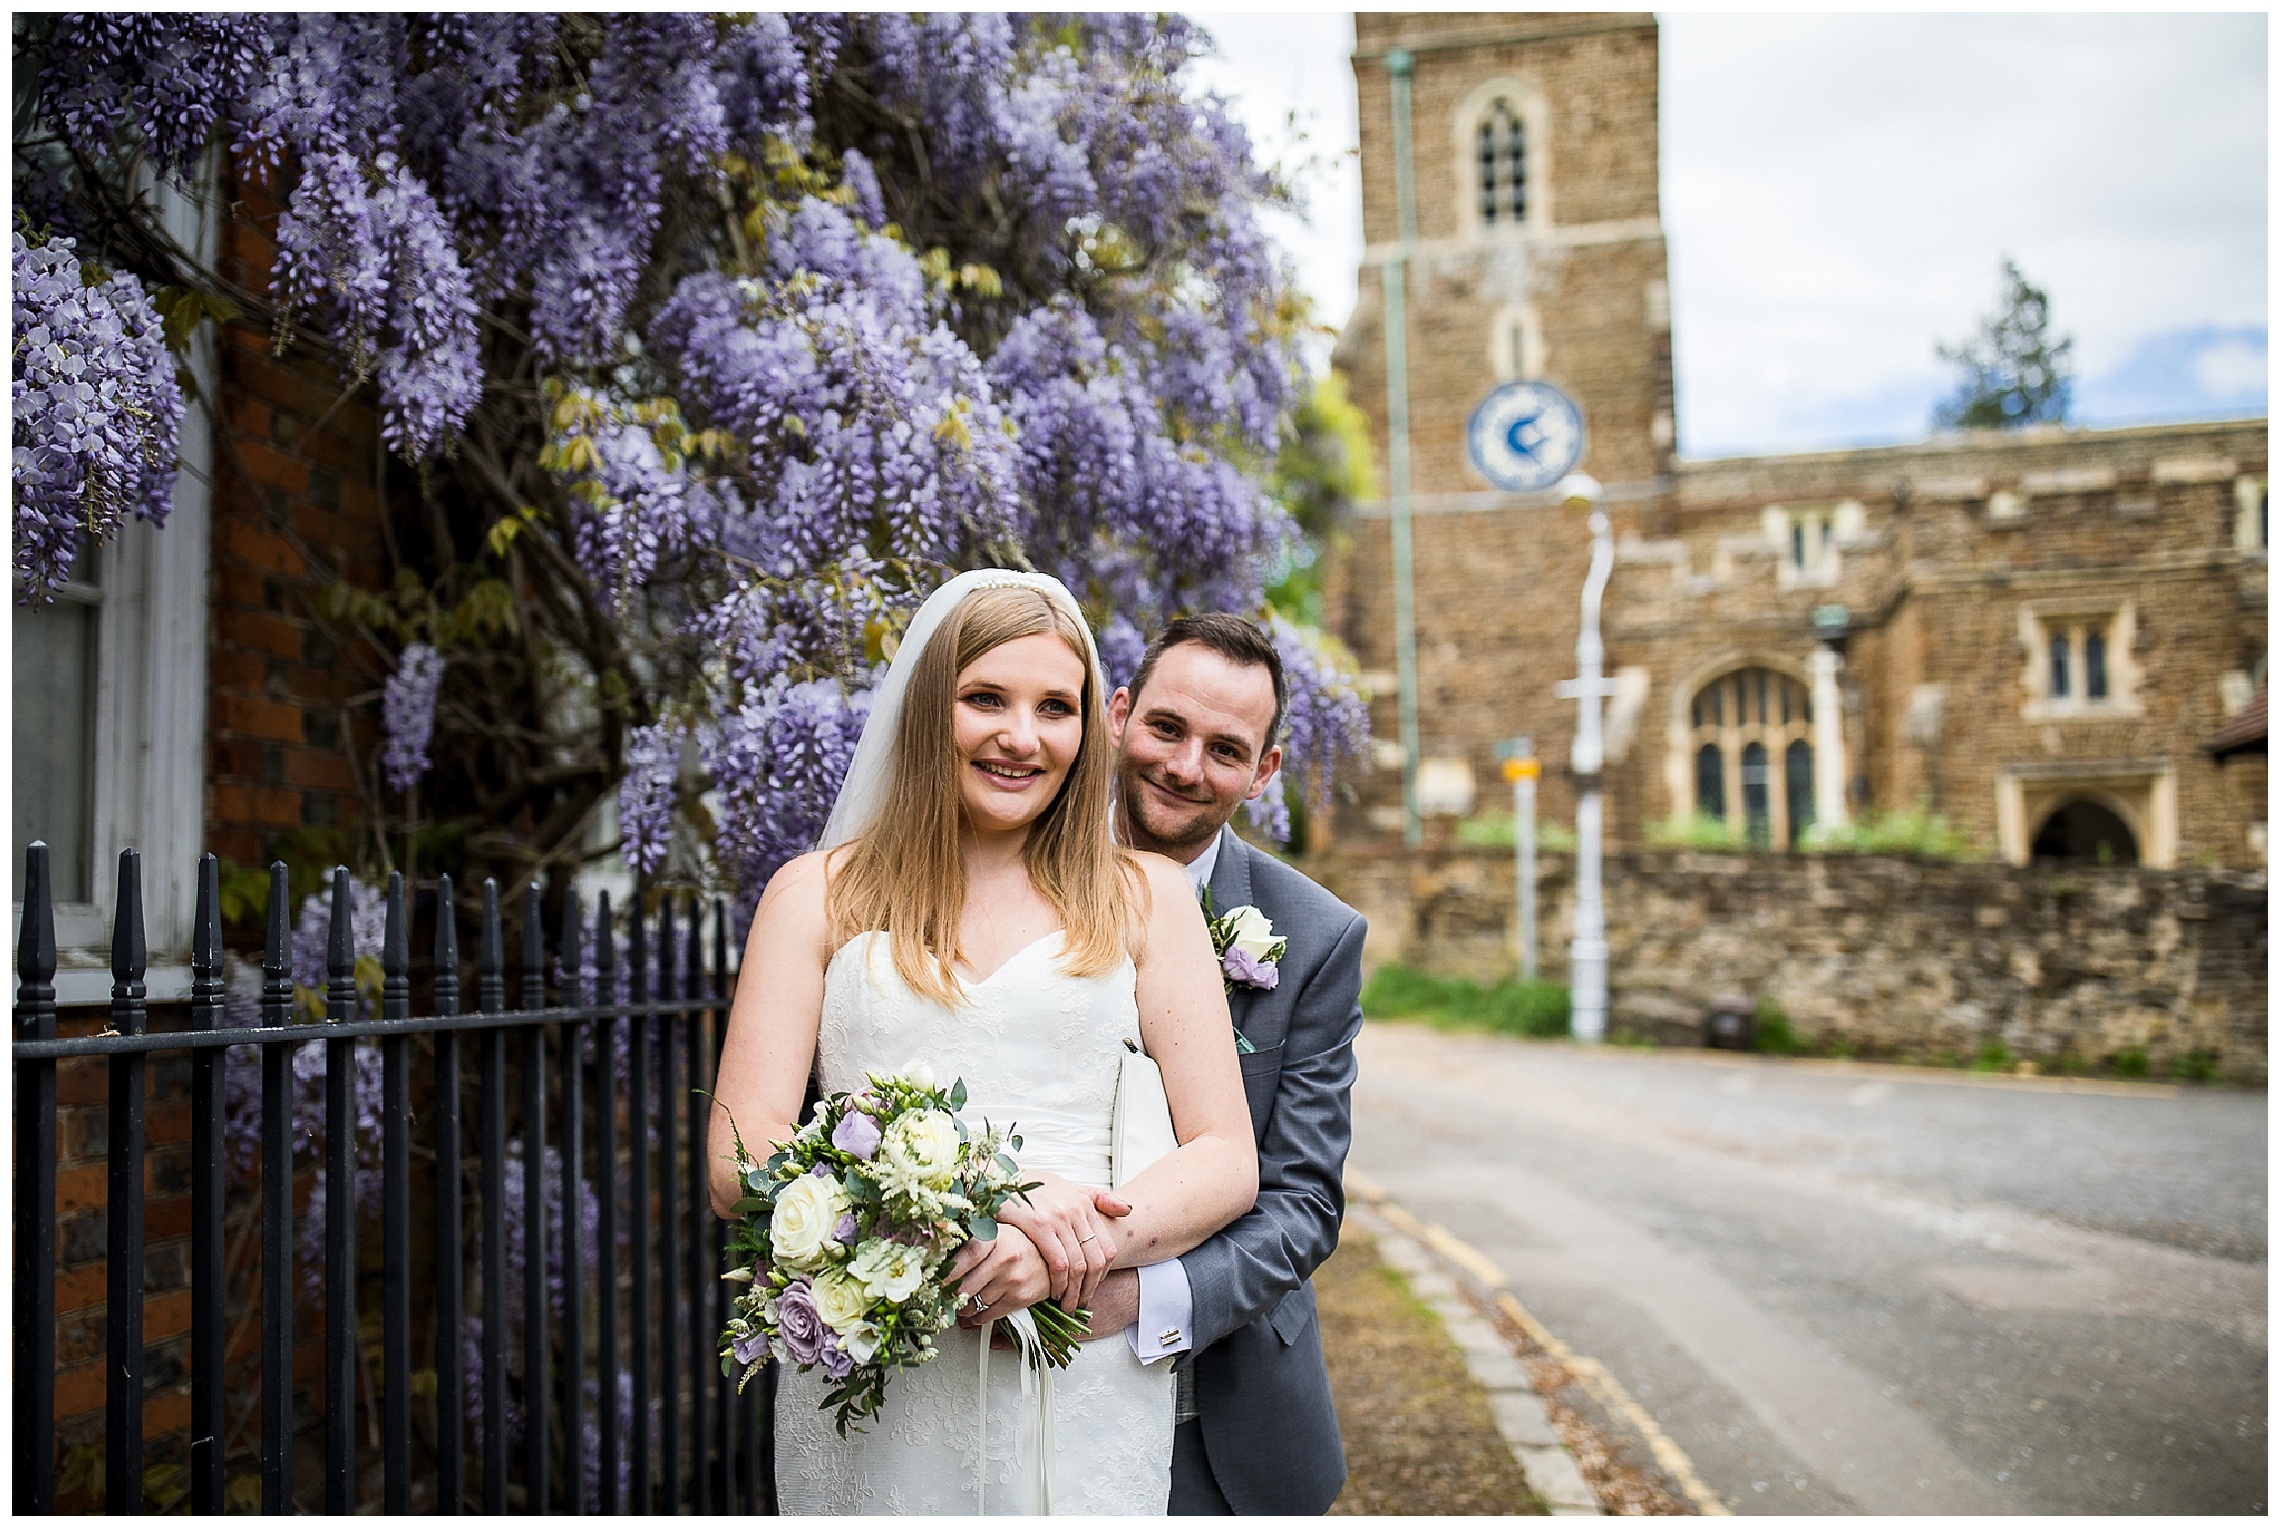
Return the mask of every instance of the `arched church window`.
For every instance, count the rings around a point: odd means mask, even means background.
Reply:
[[[2049,643],[2049,697],[2058,701],[2071,696],[2070,645],[2066,632],[2052,633]]]
[[[1698,690],[1690,704],[1695,814],[1725,820],[1729,813],[1728,780],[1737,786],[1741,825],[1751,843],[1765,847],[1794,847],[1813,818],[1813,766],[1811,696],[1807,685],[1788,675],[1761,666],[1721,674]]]
[[[1477,169],[1479,208],[1484,226],[1524,221],[1528,208],[1527,185],[1526,137],[1524,123],[1508,103],[1500,98],[1491,105],[1478,126]]]
[[[2084,637],[2084,685],[2086,698],[2093,700],[2108,699],[2108,686],[2105,637],[2102,630],[2092,626]]]

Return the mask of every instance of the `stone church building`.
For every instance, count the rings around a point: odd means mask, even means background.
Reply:
[[[1591,549],[1584,515],[1551,495],[1501,492],[1473,468],[1464,443],[1468,414],[1500,382],[1540,377],[1581,405],[1588,437],[1579,468],[1604,484],[1617,547],[1602,620],[1609,672],[1607,822],[1613,847],[1639,847],[1663,825],[1708,818],[1773,851],[1797,847],[1809,827],[1916,809],[1941,814],[1988,858],[2261,868],[2266,858],[2264,741],[2268,454],[2266,421],[1962,433],[1894,447],[1696,462],[1677,458],[1667,251],[1659,213],[1658,30],[1651,15],[1408,14],[1355,18],[1366,248],[1355,311],[1335,356],[1388,455],[1385,266],[1399,253],[1391,55],[1408,54],[1415,241],[1405,288],[1420,802],[1429,842],[1448,838],[1452,820],[1504,809],[1497,747],[1524,734],[1546,764],[1540,811],[1573,820],[1566,762],[1578,708],[1553,688],[1575,674],[1580,592]],[[1389,504],[1363,504],[1330,577],[1330,619],[1360,658],[1371,688],[1379,765],[1331,828],[1341,845],[1381,840],[1403,829]]]

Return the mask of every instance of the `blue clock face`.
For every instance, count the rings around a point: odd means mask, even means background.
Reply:
[[[1517,381],[1498,386],[1476,408],[1468,421],[1467,444],[1472,463],[1491,483],[1510,492],[1533,492],[1550,488],[1572,471],[1583,453],[1585,441],[1584,421],[1579,407],[1557,388],[1540,381]]]

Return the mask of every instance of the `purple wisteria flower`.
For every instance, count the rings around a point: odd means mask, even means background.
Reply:
[[[812,1364],[819,1360],[829,1339],[828,1332],[814,1303],[809,1282],[800,1278],[786,1286],[776,1297],[777,1327],[788,1356],[797,1364]]]
[[[639,872],[654,872],[663,865],[670,845],[681,739],[664,725],[632,729],[626,737],[626,772],[618,790],[619,824],[623,840],[621,855],[629,867]]]
[[[869,1160],[876,1151],[883,1136],[875,1120],[868,1114],[858,1110],[850,1110],[835,1127],[831,1138],[834,1146],[860,1160]]]
[[[381,765],[391,787],[399,791],[409,791],[430,767],[428,748],[433,732],[437,697],[445,661],[432,646],[415,642],[404,649],[397,669],[384,686],[383,721],[387,739]]]

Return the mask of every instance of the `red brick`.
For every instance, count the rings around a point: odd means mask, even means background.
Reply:
[[[101,1261],[57,1272],[55,1287],[56,1307],[59,1314],[101,1307],[107,1298],[106,1269]]]
[[[59,1216],[107,1203],[107,1170],[102,1163],[93,1165],[59,1170],[56,1176],[56,1208]]]
[[[303,576],[305,566],[298,552],[282,537],[225,506],[217,527],[216,550],[267,571],[294,577]]]
[[[225,641],[234,641],[254,650],[279,657],[298,658],[304,646],[303,629],[285,618],[266,613],[249,611],[228,614],[220,624],[219,637]]]
[[[192,1229],[191,1204],[188,1195],[174,1194],[161,1197],[146,1197],[144,1220],[146,1245],[170,1237],[187,1237]]]
[[[283,489],[289,493],[300,494],[306,491],[308,477],[306,463],[265,443],[247,440],[240,443],[236,453],[243,470],[264,485]]]
[[[290,785],[312,787],[343,792],[354,792],[358,787],[358,781],[354,771],[342,754],[332,751],[304,750],[288,755],[286,762],[286,780]]]
[[[56,1374],[53,1405],[55,1418],[59,1421],[102,1409],[105,1403],[105,1364],[98,1362],[62,1371]]]
[[[222,694],[214,697],[213,720],[217,729],[281,741],[298,742],[302,732],[301,709],[288,704],[248,696]]]
[[[188,1428],[190,1420],[190,1401],[187,1385],[148,1396],[144,1405],[144,1433],[146,1438],[158,1438]],[[186,1304],[182,1327],[165,1335],[182,1335],[187,1333],[187,1308]],[[151,1317],[146,1309],[146,1337],[155,1338],[157,1334],[150,1327]]]
[[[241,650],[216,647],[208,655],[208,683],[216,689],[259,690],[265,683],[266,665],[261,656]]]

